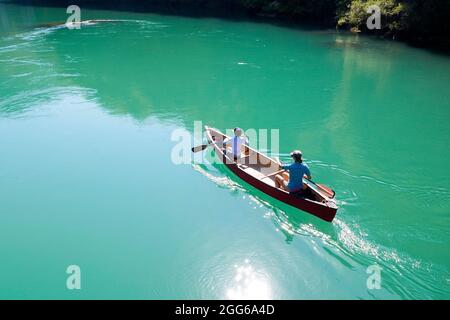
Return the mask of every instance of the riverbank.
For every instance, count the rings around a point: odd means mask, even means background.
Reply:
[[[121,0],[100,1],[86,0],[81,0],[76,2],[80,7],[135,12],[152,12],[160,14],[201,17],[219,17],[234,20],[249,20],[316,28],[333,28],[371,35],[384,39],[404,41],[412,45],[450,53],[450,2],[439,0],[420,1],[416,0],[319,0],[293,1],[251,0],[230,0],[226,1],[218,0],[148,0],[144,1],[132,0],[127,1]],[[66,0],[10,0],[5,2],[23,5],[62,7],[66,7],[72,3]],[[370,14],[366,10],[372,3],[379,6],[381,10],[381,30],[368,30],[365,23]]]

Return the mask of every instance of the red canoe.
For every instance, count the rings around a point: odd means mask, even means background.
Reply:
[[[337,207],[334,195],[330,196],[323,187],[304,180],[308,187],[303,196],[290,193],[275,187],[275,176],[283,171],[278,162],[249,147],[245,147],[244,156],[236,162],[223,153],[222,142],[229,137],[216,129],[205,126],[208,142],[214,147],[215,151],[224,164],[235,174],[240,178],[249,184],[270,196],[278,200],[294,207],[312,214],[326,221],[331,222],[334,218],[337,211]]]

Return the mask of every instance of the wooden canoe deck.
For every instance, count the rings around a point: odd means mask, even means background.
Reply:
[[[275,187],[275,177],[273,176],[268,177],[266,173],[261,172],[263,168],[265,172],[268,169],[260,166],[261,165],[255,164],[241,164],[237,166],[248,174],[256,178],[273,187]]]

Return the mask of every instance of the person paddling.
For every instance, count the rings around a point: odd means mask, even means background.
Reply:
[[[244,145],[248,145],[248,141],[242,133],[242,129],[237,127],[235,129],[234,127],[234,132],[235,136],[233,138],[229,138],[223,141],[224,152],[230,155],[235,160],[240,159],[242,156],[242,148]]]
[[[282,174],[279,174],[275,176],[276,187],[287,191],[292,193],[301,191],[306,189],[307,185],[303,183],[303,177],[306,176],[306,178],[311,179],[311,174],[309,168],[307,164],[303,163],[302,156],[302,152],[299,150],[293,150],[290,155],[293,158],[294,162],[290,164],[280,164],[281,168],[289,171]]]

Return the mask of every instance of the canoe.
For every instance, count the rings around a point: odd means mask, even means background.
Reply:
[[[278,162],[250,147],[246,146],[242,157],[237,160],[233,159],[223,151],[222,142],[229,137],[216,129],[206,126],[205,125],[206,135],[209,143],[214,149],[220,160],[236,175],[241,179],[266,194],[282,202],[301,210],[316,216],[326,221],[331,222],[334,218],[338,209],[334,197],[334,191],[332,197],[315,184],[305,179],[304,183],[308,186],[307,190],[300,194],[296,193],[290,193],[275,186],[275,176],[283,171]]]

